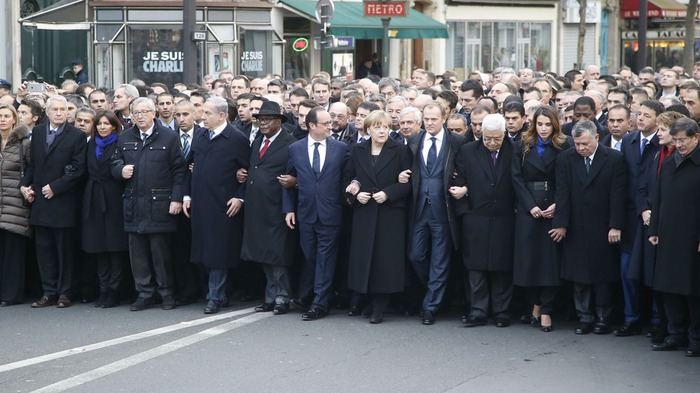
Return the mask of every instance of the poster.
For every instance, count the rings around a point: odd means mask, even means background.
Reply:
[[[353,59],[353,53],[333,53],[332,57],[333,63],[332,75],[335,79],[335,77],[347,78],[352,79],[352,75],[354,74]]]

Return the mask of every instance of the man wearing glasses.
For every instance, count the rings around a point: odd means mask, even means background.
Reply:
[[[122,133],[119,138],[118,147],[113,158],[112,175],[118,179],[123,179],[127,182],[124,194],[124,227],[129,236],[129,249],[132,269],[136,288],[140,296],[131,306],[131,311],[140,311],[153,306],[155,291],[161,295],[163,302],[161,307],[165,310],[175,309],[173,268],[170,247],[170,233],[176,231],[177,227],[176,215],[182,211],[183,192],[182,187],[185,171],[185,162],[178,134],[155,122],[155,105],[149,98],[141,97],[132,101],[130,113],[135,125]]]

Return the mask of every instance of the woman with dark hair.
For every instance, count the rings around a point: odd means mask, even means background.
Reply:
[[[30,142],[28,137],[30,130],[26,125],[19,122],[18,114],[12,105],[0,105],[0,142],[1,146],[0,165],[0,306],[4,307],[23,302],[24,291],[27,241],[31,236],[32,232],[29,222],[30,209],[24,201],[19,189],[20,179],[29,163],[30,155]]]
[[[87,253],[95,254],[99,283],[100,295],[95,303],[95,307],[110,308],[119,304],[118,292],[127,260],[128,240],[124,227],[122,208],[123,183],[111,177],[111,157],[117,147],[117,139],[122,130],[122,126],[113,111],[101,111],[96,114],[91,138],[88,143],[87,166],[88,178],[83,201],[82,249]]]
[[[554,109],[548,106],[542,106],[535,111],[532,124],[515,146],[515,155],[512,164],[513,181],[517,204],[513,281],[515,285],[525,287],[530,301],[534,306],[531,321],[532,326],[540,326],[543,332],[550,332],[552,328],[551,314],[552,306],[560,281],[558,246],[551,238],[549,232],[552,228],[552,220],[556,206],[554,199],[556,186],[555,165],[558,154],[574,145],[561,131],[557,113]]]

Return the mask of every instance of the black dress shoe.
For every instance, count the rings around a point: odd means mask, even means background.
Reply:
[[[95,302],[94,305],[95,308],[101,307],[107,298],[108,294],[108,292],[101,292],[99,296]]]
[[[633,321],[631,322],[625,322],[622,327],[614,331],[615,336],[622,337],[626,337],[636,335],[642,333],[638,322]]]
[[[308,311],[302,314],[302,320],[307,321],[314,321],[319,319],[329,314],[328,313],[327,311],[317,306],[312,306]]]
[[[197,298],[195,297],[188,297],[182,296],[178,298],[177,302],[177,306],[185,306],[191,304],[197,303]]]
[[[469,315],[466,320],[463,320],[463,323],[464,327],[472,327],[483,326],[487,324],[488,322],[486,318],[484,317],[478,317],[470,315]]]
[[[685,356],[690,357],[700,357],[700,347],[695,347],[693,348],[688,348],[686,351]]]
[[[177,305],[176,301],[174,297],[170,295],[165,295],[167,296],[163,296],[161,306],[162,310],[171,310],[175,309]]]
[[[310,308],[310,304],[307,304],[303,301],[299,299],[293,298],[291,299],[290,300],[290,305],[291,309],[304,312]]]
[[[511,323],[509,318],[496,318],[495,322],[495,326],[501,328],[509,327]]]
[[[275,304],[273,303],[263,303],[263,304],[256,306],[254,310],[256,312],[269,312],[273,311]]]
[[[591,333],[593,330],[593,325],[590,323],[580,323],[575,329],[575,334],[580,335],[585,335]]]
[[[594,334],[601,335],[607,334],[611,333],[611,330],[608,324],[603,322],[600,322],[596,323],[593,330]]]
[[[379,311],[374,311],[371,316],[370,319],[370,324],[379,324],[383,322],[384,314],[383,312]]]
[[[120,302],[119,301],[119,297],[117,292],[115,291],[110,290],[107,296],[102,303],[100,307],[103,308],[112,308],[118,306]]]
[[[530,323],[529,321],[531,327],[541,327],[541,317],[533,316],[531,316],[530,321]]]
[[[204,313],[207,314],[214,314],[219,312],[221,307],[221,302],[213,300],[208,300],[206,305],[204,309]]]
[[[130,310],[133,311],[141,311],[151,307],[154,305],[154,300],[152,297],[146,298],[142,297],[138,297],[135,302],[131,305]]]
[[[661,327],[652,325],[646,334],[647,338],[653,338],[656,336],[660,329],[660,328]]]
[[[287,303],[279,303],[281,304],[276,304],[273,309],[273,314],[278,315],[282,315],[288,313],[289,309],[289,304]]]
[[[427,325],[432,325],[435,323],[435,319],[434,312],[430,310],[424,310],[422,320],[422,324]]]
[[[674,339],[668,336],[662,343],[658,344],[652,344],[652,350],[657,351],[673,351],[681,349],[688,345],[687,340]]]
[[[362,314],[362,310],[359,306],[355,305],[351,306],[349,311],[348,312],[348,316],[354,317],[355,316],[359,316]]]
[[[655,335],[651,338],[650,342],[653,344],[658,344],[663,343],[668,336],[668,332],[666,326],[661,326],[663,327],[658,328]]]

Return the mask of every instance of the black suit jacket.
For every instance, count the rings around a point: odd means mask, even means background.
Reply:
[[[80,211],[80,205],[82,193],[80,186],[86,173],[86,159],[87,143],[85,135],[82,131],[66,123],[60,127],[64,128],[55,138],[52,144],[47,149],[46,142],[49,123],[34,127],[32,132],[31,147],[31,162],[20,185],[28,186],[32,185],[35,193],[30,220],[31,225],[61,228],[77,227]],[[50,199],[45,198],[40,189],[48,184],[55,195]]]
[[[610,134],[608,127],[603,126],[596,120],[594,120],[597,130],[599,136],[599,140],[602,140]],[[570,122],[572,123],[567,123],[562,126],[561,130],[563,134],[570,136],[572,135],[572,129],[576,122]]]

